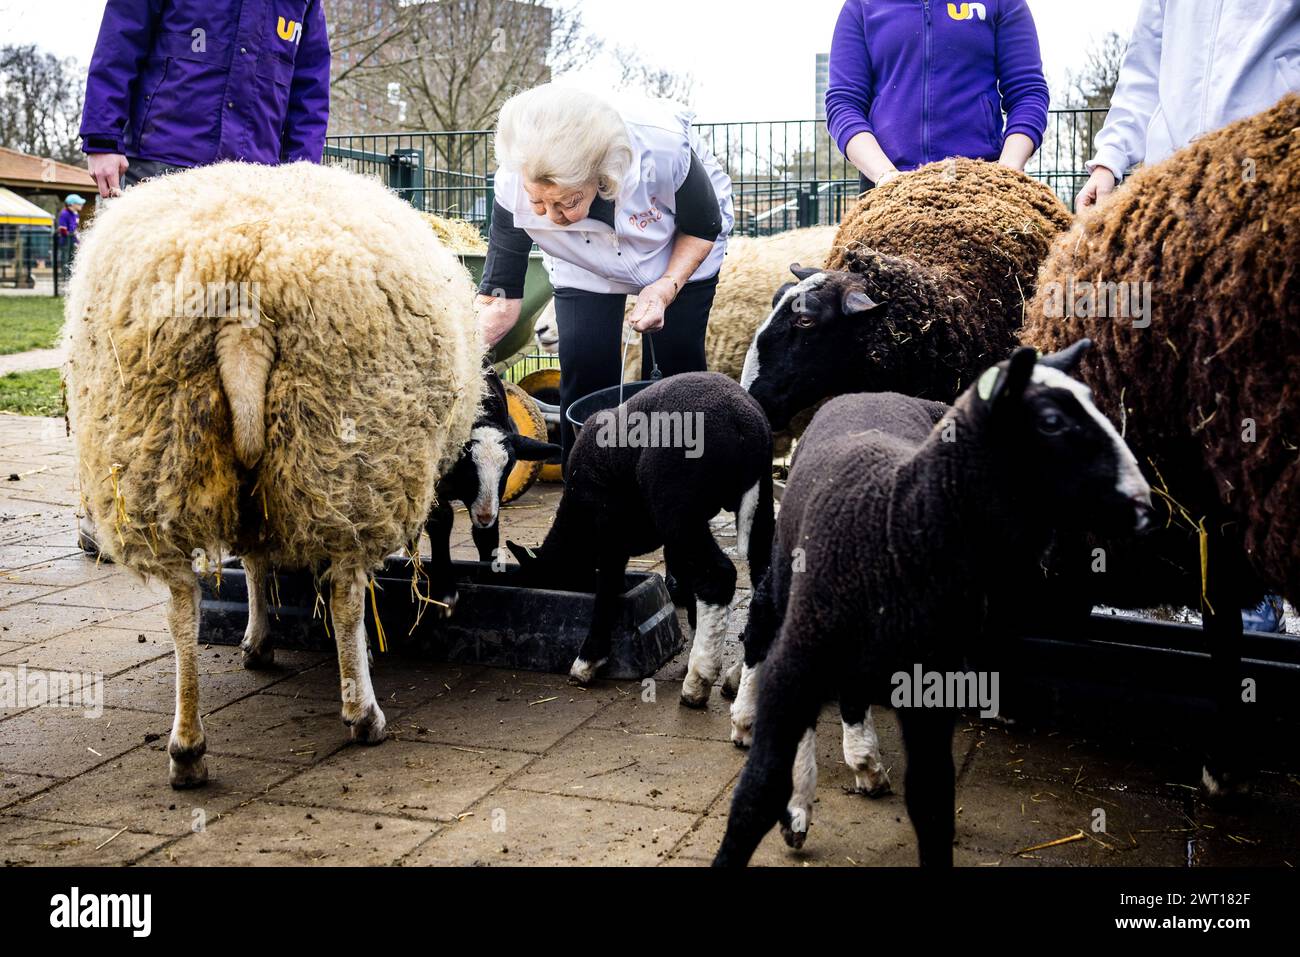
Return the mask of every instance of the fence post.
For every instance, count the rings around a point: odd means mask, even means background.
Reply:
[[[58,231],[56,226],[51,232],[51,259],[53,270],[53,284],[54,294],[56,297],[60,295],[61,269],[61,265],[59,257],[59,252]]]
[[[486,194],[485,199],[485,235],[490,235],[493,219],[493,215],[495,203],[495,173],[488,173],[485,177]]]
[[[424,157],[423,149],[397,149],[389,155],[389,187],[397,192],[398,196],[411,204],[415,209],[423,211],[425,207],[425,201],[423,185]]]

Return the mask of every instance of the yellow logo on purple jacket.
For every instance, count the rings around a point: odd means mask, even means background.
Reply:
[[[296,43],[300,42],[302,29],[302,24],[296,21],[291,20],[287,21],[282,16],[278,18],[277,29],[278,36],[282,39]],[[953,5],[949,4],[950,10]]]
[[[983,22],[986,18],[986,8],[984,4],[979,2],[957,4],[949,2],[947,6],[947,11],[950,18],[957,21],[968,20],[978,17]]]

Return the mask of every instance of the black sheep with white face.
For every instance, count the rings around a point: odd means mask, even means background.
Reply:
[[[950,403],[988,366],[1015,349],[1015,327],[972,308],[967,298],[968,287],[946,273],[924,269],[912,260],[855,248],[844,253],[849,272],[791,267],[799,282],[784,285],[773,299],[773,311],[757,331],[747,354],[740,382],[763,407],[774,430],[786,429],[795,415],[827,398],[847,393],[892,391]]]
[[[560,446],[538,441],[519,433],[510,417],[504,384],[491,366],[484,366],[485,400],[468,442],[452,470],[438,482],[436,503],[425,523],[431,546],[431,597],[441,605],[436,609],[441,616],[448,617],[453,613],[457,598],[450,554],[450,538],[454,520],[453,503],[462,503],[468,511],[472,522],[471,534],[481,561],[494,561],[500,542],[499,509],[509,476],[517,461],[558,461]]]
[[[996,638],[1033,586],[1045,551],[1062,530],[1136,533],[1149,522],[1150,488],[1116,429],[1095,409],[1087,389],[1067,374],[1087,347],[1086,341],[1040,362],[1029,348],[985,372],[941,418],[934,403],[896,394],[853,394],[834,399],[820,410],[801,441],[782,503],[768,580],[756,592],[745,637],[746,663],[733,715],[757,712],[750,755],[735,796],[718,864],[745,864],[767,830],[779,820],[790,844],[801,846],[811,814],[816,775],[813,729],[824,700],[839,697],[845,738],[844,751],[862,789],[876,794],[888,786],[868,706],[889,703],[894,676],[915,669],[949,674],[966,670],[968,658],[996,652]],[[896,707],[908,754],[906,798],[923,865],[952,865],[954,779],[951,750],[954,704]]]

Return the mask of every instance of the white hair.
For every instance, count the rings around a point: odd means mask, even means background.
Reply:
[[[515,95],[500,110],[495,146],[499,166],[520,173],[527,181],[569,189],[582,189],[594,183],[601,197],[612,200],[617,196],[634,157],[625,122],[614,107],[595,95],[573,88],[547,83]]]

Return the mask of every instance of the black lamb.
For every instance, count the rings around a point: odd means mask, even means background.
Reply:
[[[547,587],[590,588],[594,576],[596,599],[590,632],[569,674],[577,683],[588,683],[608,658],[614,617],[629,558],[663,547],[668,572],[677,582],[674,599],[687,606],[695,634],[681,697],[685,705],[702,708],[720,671],[720,658],[736,582],[736,568],[712,536],[709,521],[723,509],[736,514],[738,552],[749,559],[751,582],[758,582],[767,568],[773,535],[772,438],[763,410],[737,383],[720,373],[700,372],[669,376],[612,409],[588,418],[571,452],[566,488],[551,529],[537,553],[508,542],[529,581]]]
[[[1085,387],[1066,375],[1087,347],[1086,341],[1039,362],[1033,349],[1022,349],[984,374],[937,424],[932,403],[896,394],[849,395],[832,400],[816,415],[802,441],[783,500],[773,553],[784,613],[778,638],[762,669],[752,750],[735,793],[727,830],[715,864],[744,865],[772,824],[780,821],[789,844],[801,844],[809,819],[816,773],[813,731],[822,702],[838,695],[846,714],[891,701],[891,686],[918,667],[925,673],[960,675],[971,658],[997,659],[997,645],[1054,534],[1078,528],[1130,533],[1145,527],[1150,511],[1150,489],[1115,427],[1097,412]],[[954,783],[951,743],[956,704],[948,699],[935,706],[894,700],[907,752],[905,795],[923,865],[952,865]]]

